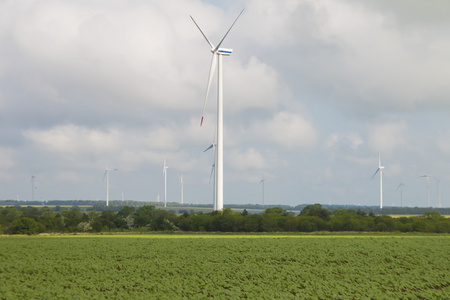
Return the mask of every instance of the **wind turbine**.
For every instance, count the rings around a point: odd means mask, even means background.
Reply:
[[[181,204],[183,204],[183,188],[184,182],[183,175],[180,176],[181,193]]]
[[[164,180],[164,207],[167,207],[167,172],[168,166],[166,164],[166,160],[164,160],[163,170]]]
[[[215,179],[216,188],[215,202],[217,205],[217,210],[223,210],[223,90],[222,67],[222,56],[230,56],[233,50],[220,47],[226,37],[244,10],[242,10],[217,46],[213,45],[203,32],[192,16],[190,16],[194,23],[200,31],[203,36],[211,47],[212,57],[208,81],[200,126],[202,126],[208,96],[217,59],[218,63],[218,79],[217,121],[217,155],[215,167]]]
[[[118,171],[118,169],[108,169],[108,166],[106,166],[106,167],[103,180],[105,180],[105,176],[106,178],[106,206],[109,206],[109,171]]]
[[[427,184],[427,207],[430,207],[430,194],[429,179],[432,176],[430,175],[426,174],[419,177],[423,177],[426,178]]]
[[[383,201],[382,184],[382,175],[384,167],[385,166],[381,166],[381,159],[379,154],[379,165],[377,169],[373,175],[372,178],[373,179],[378,172],[380,175],[380,210],[382,209]]]
[[[266,179],[265,179],[263,175],[261,181],[260,179],[260,184],[262,184],[262,204],[264,209],[265,201],[264,202],[265,198],[264,184]]]
[[[34,197],[35,183],[35,178],[37,178],[33,175],[32,174],[30,182],[31,190],[31,201],[34,201]]]
[[[215,166],[217,162],[217,151],[216,134],[216,130],[214,133],[214,136],[212,144],[207,148],[203,151],[205,152],[212,148],[213,148],[214,152],[214,161],[211,168],[211,172],[209,182],[211,182],[211,179],[214,173],[214,177],[213,196],[213,210],[215,211],[217,210],[216,191],[217,184],[216,183],[217,178],[215,175]]]
[[[397,188],[397,190],[400,189],[401,199],[401,203],[400,207],[403,207],[403,187],[406,185],[402,183],[400,183]]]

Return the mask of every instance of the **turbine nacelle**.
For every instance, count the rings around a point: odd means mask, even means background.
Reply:
[[[234,49],[222,48],[217,49],[219,50],[213,49],[211,49],[211,51],[212,53],[221,55],[230,56],[232,54],[233,50]]]

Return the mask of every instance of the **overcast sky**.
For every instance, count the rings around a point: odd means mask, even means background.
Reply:
[[[384,206],[400,206],[401,198],[399,184],[403,183],[403,206],[427,206],[427,181],[421,175],[430,174],[430,206],[438,207],[438,178],[440,182],[442,206],[450,207],[450,37],[450,2],[414,0],[385,1],[325,0],[279,1],[255,0],[213,1],[184,0],[180,1],[123,0],[73,1],[41,0],[0,0],[0,199],[31,200],[30,178],[35,175],[35,200],[106,199],[106,183],[102,181],[106,166],[120,170],[110,173],[110,200],[122,198],[143,201],[163,201],[164,187],[162,168],[165,157],[168,165],[168,202],[180,201],[180,175],[184,176],[184,201],[190,203],[212,203],[212,185],[209,181],[213,161],[212,152],[202,153],[213,141],[216,118],[216,79],[210,94],[204,125],[199,127],[211,56],[210,48],[188,15],[193,16],[212,42],[217,44],[243,7],[244,12],[222,46],[234,49],[233,55],[224,59],[224,204],[257,204],[262,202],[261,177],[265,178],[265,204],[302,204],[307,203],[379,205],[379,177],[371,178],[378,166],[379,152],[383,169]]]

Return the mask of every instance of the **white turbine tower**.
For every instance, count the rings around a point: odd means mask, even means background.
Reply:
[[[382,208],[383,204],[383,200],[382,183],[382,179],[384,166],[381,166],[381,159],[379,154],[379,165],[377,169],[373,175],[372,178],[373,179],[378,172],[380,175],[380,211]]]
[[[211,47],[212,57],[206,93],[200,126],[202,125],[209,92],[216,63],[216,57],[218,62],[218,90],[217,113],[217,155],[215,167],[215,175],[216,193],[215,202],[217,205],[217,210],[223,210],[223,90],[222,67],[222,56],[228,56],[232,54],[232,49],[220,48],[221,45],[228,34],[244,10],[243,9],[217,46],[214,46],[206,36],[195,21],[192,16],[190,16],[193,21],[203,36]]]
[[[34,201],[34,197],[35,183],[35,178],[37,178],[33,175],[32,174],[30,182],[31,190],[31,201]]]
[[[432,176],[430,175],[426,174],[419,177],[423,177],[426,178],[427,184],[427,207],[430,207],[430,193],[429,178]]]
[[[400,207],[403,207],[403,188],[405,185],[404,183],[400,183],[397,188],[397,190],[400,189],[401,200]]]
[[[265,193],[264,186],[266,179],[264,177],[264,175],[263,175],[260,181],[260,184],[262,184],[262,205],[264,209],[265,201]]]
[[[180,176],[181,193],[181,204],[183,204],[183,188],[184,182],[183,175]]]
[[[103,180],[105,180],[105,176],[106,178],[106,206],[109,206],[109,171],[118,171],[118,169],[108,169],[108,166],[106,166],[106,167]]]
[[[163,170],[164,180],[164,207],[167,207],[167,172],[168,166],[166,164],[166,160],[164,160]]]

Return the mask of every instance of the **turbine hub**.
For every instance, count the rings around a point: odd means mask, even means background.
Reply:
[[[232,54],[233,50],[234,49],[220,48],[215,51],[215,49],[211,49],[211,52],[216,53],[214,54],[229,56]]]

